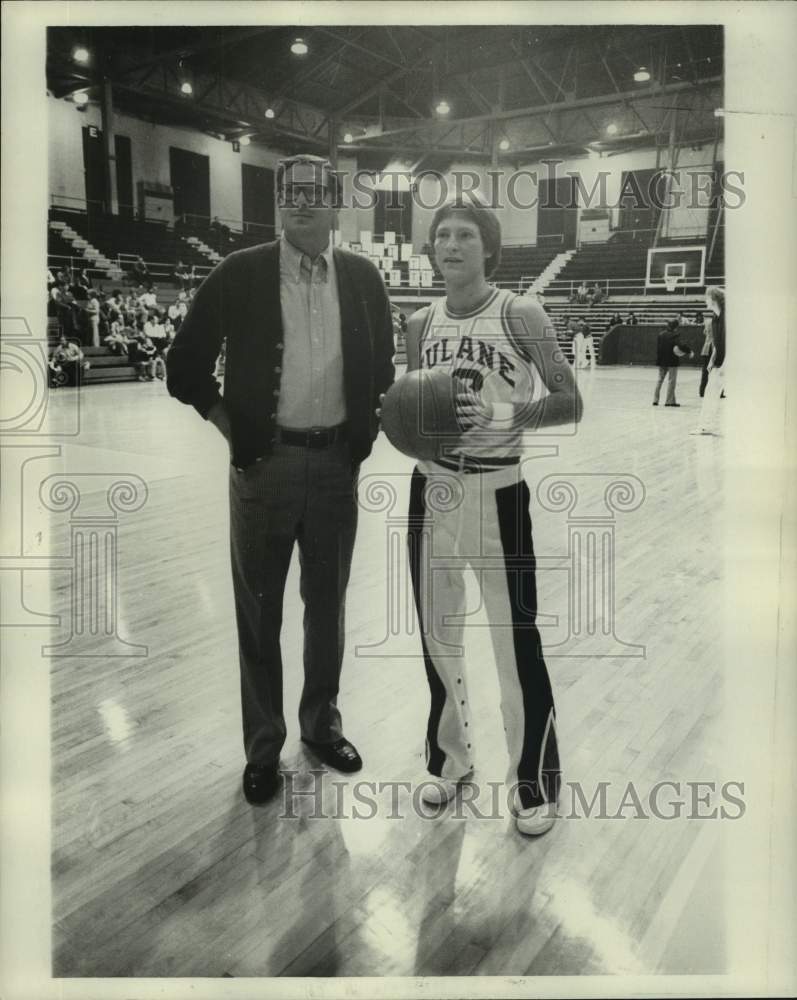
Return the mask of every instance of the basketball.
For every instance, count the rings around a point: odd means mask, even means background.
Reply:
[[[454,403],[455,381],[446,369],[421,369],[409,372],[402,376],[390,387],[383,401],[381,415],[381,424],[389,440],[398,451],[417,459],[434,459],[440,456],[444,447],[453,443],[460,433]]]

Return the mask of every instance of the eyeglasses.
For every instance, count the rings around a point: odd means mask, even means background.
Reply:
[[[305,204],[310,207],[330,207],[333,201],[331,191],[326,187],[321,185],[305,184],[289,184],[280,189],[278,199],[280,206],[293,206],[298,204],[300,196],[303,196]]]

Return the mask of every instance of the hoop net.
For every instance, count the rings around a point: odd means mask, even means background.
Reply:
[[[679,278],[679,274],[668,274],[664,276],[664,282],[667,293],[675,291],[678,284]]]

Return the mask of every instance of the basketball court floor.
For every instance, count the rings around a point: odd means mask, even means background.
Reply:
[[[681,371],[678,410],[651,406],[656,373],[653,368],[607,368],[578,374],[586,409],[576,434],[541,438],[544,447],[527,463],[538,570],[539,620],[557,706],[564,786],[560,822],[540,840],[523,838],[494,788],[506,769],[497,680],[477,589],[471,585],[466,647],[476,752],[472,807],[413,808],[412,788],[424,778],[423,751],[428,696],[406,571],[402,525],[412,464],[382,437],[362,470],[360,523],[348,601],[347,644],[340,701],[346,732],[366,761],[359,775],[326,774],[300,744],[296,719],[301,673],[302,617],[295,564],[287,585],[283,633],[287,738],[282,760],[292,794],[256,809],[243,800],[238,671],[228,548],[226,446],[213,427],[169,397],[163,383],[93,386],[81,395],[81,434],[63,444],[52,470],[88,475],[82,489],[103,504],[112,481],[140,477],[146,489],[135,503],[118,502],[113,527],[113,628],[84,629],[75,655],[51,657],[53,974],[58,977],[553,975],[723,972],[728,961],[723,916],[723,823],[690,819],[690,782],[723,782],[719,738],[724,708],[719,626],[724,571],[719,540],[724,463],[722,438],[688,436],[699,412],[698,371]],[[53,572],[54,608],[63,618],[49,641],[68,643],[75,628],[75,593],[87,600],[81,567]],[[73,512],[50,515],[50,550],[63,555],[75,544]],[[74,392],[53,393],[54,424]],[[656,784],[668,781],[658,798],[659,818],[650,807]]]

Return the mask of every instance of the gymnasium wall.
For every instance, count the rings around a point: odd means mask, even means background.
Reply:
[[[239,153],[234,153],[231,144],[192,130],[153,124],[117,113],[114,133],[128,136],[131,141],[133,183],[134,193],[140,180],[170,184],[169,146],[173,146],[209,156],[210,170],[210,212],[222,219],[240,220],[242,216],[241,162],[272,168],[282,154],[254,145],[242,148]],[[49,186],[51,196],[85,199],[82,128],[91,124],[101,129],[100,108],[90,104],[85,112],[78,112],[71,102],[48,97],[49,137]]]
[[[583,157],[566,160],[556,167],[556,177],[570,173],[579,175],[587,192],[592,190],[601,171],[608,173],[604,186],[595,190],[605,192],[613,226],[617,224],[619,209],[615,207],[619,200],[624,172],[654,168],[656,164],[656,150],[638,150],[600,159]],[[537,207],[519,208],[504,204],[497,212],[501,222],[503,239],[506,244],[535,244],[537,237]],[[425,243],[441,187],[433,177],[423,177],[419,186],[419,204],[413,208],[413,242],[416,247]],[[668,234],[674,236],[705,236],[709,210],[680,207],[668,213]],[[680,151],[678,169],[682,171],[681,188],[688,192],[691,181],[687,179],[690,171],[710,170],[713,146],[707,145],[696,149],[686,148]],[[457,172],[470,171],[479,177],[475,190],[490,199],[493,185],[486,171],[496,169],[483,164],[463,161],[453,165],[444,176],[447,188],[453,194],[456,189],[454,177]],[[521,176],[515,186],[516,202],[522,206],[531,203],[538,190],[529,176]],[[518,165],[517,171],[536,174],[537,178],[547,177],[546,167],[538,162]],[[504,167],[505,185],[510,174],[516,167]],[[723,153],[721,143],[717,155],[721,160]]]
[[[157,125],[117,113],[116,132],[130,137],[134,192],[140,179],[170,184],[169,147],[174,146],[209,156],[210,166],[210,213],[234,222],[242,218],[241,162],[273,168],[277,160],[290,151],[269,150],[259,145],[244,146],[239,153],[233,152],[231,143],[189,129]],[[101,128],[100,108],[90,105],[85,112],[78,112],[71,102],[48,97],[49,137],[49,192],[58,198],[85,198],[82,127],[91,124]],[[606,181],[606,198],[610,207],[618,201],[623,172],[654,167],[656,160],[655,150],[640,150],[595,160],[584,157],[564,161],[557,169],[558,177],[570,172],[579,174],[585,187],[590,191],[600,170],[609,172]],[[496,210],[502,225],[503,238],[506,244],[535,244],[537,237],[537,207],[522,209],[505,204]],[[440,184],[428,174],[420,180],[418,200],[413,207],[413,243],[417,248],[425,244],[434,209],[439,200]],[[683,237],[705,235],[708,211],[682,208],[671,211],[664,235]],[[361,230],[373,229],[373,208],[346,208],[340,212],[339,225],[343,240],[356,241]],[[472,171],[479,178],[475,188],[490,195],[491,183],[487,176],[488,164],[456,162],[444,176],[450,193],[455,191],[454,172]],[[689,169],[708,169],[714,147],[708,145],[696,150],[681,149],[678,167],[688,173]],[[521,175],[515,189],[518,202],[528,204],[538,192],[530,177]],[[339,167],[345,172],[344,192],[346,204],[351,204],[351,175],[356,168],[355,158],[340,158]],[[545,176],[543,165],[522,163],[518,169]],[[616,224],[618,209],[611,208],[612,222]],[[514,167],[504,167],[506,177]],[[717,156],[723,158],[721,144]]]

